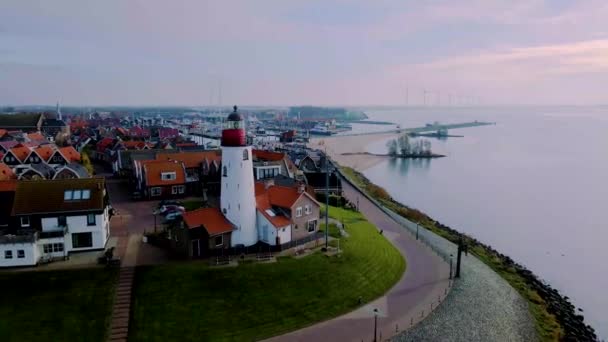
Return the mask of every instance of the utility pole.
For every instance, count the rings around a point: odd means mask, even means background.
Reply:
[[[328,221],[329,215],[329,159],[327,153],[327,149],[325,145],[325,154],[326,176],[326,185],[325,198],[326,202],[325,233],[325,248],[327,251],[328,245],[328,237],[329,225]]]

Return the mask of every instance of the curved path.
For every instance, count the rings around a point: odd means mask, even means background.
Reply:
[[[428,248],[411,236],[407,230],[380,209],[357,190],[346,182],[342,182],[345,197],[353,203],[359,203],[359,208],[366,218],[378,228],[406,258],[407,266],[405,274],[394,287],[382,297],[350,313],[306,328],[269,339],[268,341],[373,341],[374,309],[378,309],[378,334],[379,340],[384,340],[412,326],[428,315],[432,308],[436,308],[439,301],[443,301],[448,291],[449,266]]]

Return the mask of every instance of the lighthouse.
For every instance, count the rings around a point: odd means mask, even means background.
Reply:
[[[243,245],[248,246],[256,244],[258,240],[258,235],[256,225],[256,207],[252,157],[252,147],[248,146],[244,118],[238,113],[236,105],[234,111],[227,117],[222,131],[221,142],[222,155],[221,194],[220,198],[221,209],[224,215],[235,227],[231,240],[231,246]]]

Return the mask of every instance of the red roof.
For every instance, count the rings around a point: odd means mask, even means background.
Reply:
[[[289,208],[305,193],[300,193],[297,188],[291,187],[275,186],[271,186],[266,191],[268,195],[269,200],[272,205],[284,208]]]
[[[185,184],[186,177],[183,163],[175,161],[151,160],[146,160],[141,162],[143,168],[145,172],[147,186],[159,186],[178,185]],[[161,174],[166,172],[175,172],[176,176],[174,180],[161,180]]]
[[[254,158],[256,158],[260,160],[269,161],[279,161],[284,159],[285,158],[285,154],[284,153],[276,152],[261,150],[255,150],[255,148],[252,152]]]
[[[46,140],[46,138],[41,134],[37,132],[33,133],[31,133],[27,134],[27,137],[31,140],[35,140],[33,141],[40,140]]]
[[[123,141],[122,143],[125,148],[130,149],[142,149],[146,146],[146,142],[142,141]]]
[[[184,213],[183,216],[184,221],[189,229],[200,227],[202,226],[207,231],[210,236],[216,235],[233,231],[234,229],[231,223],[223,215],[218,208],[202,208]]]
[[[161,127],[163,128],[159,128],[158,132],[159,136],[159,139],[174,138],[179,136],[179,130],[174,128],[173,128]]]
[[[6,136],[7,131],[6,129],[0,129],[0,138],[4,136],[5,134]]]
[[[10,150],[11,153],[18,159],[22,162],[26,161],[25,160],[29,155],[31,151],[30,148],[23,146],[19,146],[21,147],[15,147]]]
[[[96,144],[96,148],[98,152],[104,152],[105,150],[106,149],[113,144],[114,139],[112,138],[106,137],[108,138],[104,138],[101,140]]]
[[[16,179],[16,175],[13,172],[10,167],[3,163],[0,163],[0,181],[6,181],[14,179]],[[0,190],[1,192],[1,187],[4,182],[0,182]]]
[[[82,159],[81,158],[80,154],[71,146],[66,146],[68,147],[63,147],[58,149],[61,154],[65,157],[68,162],[78,162]]]
[[[186,168],[193,168],[201,166],[202,162],[206,159],[210,162],[214,160],[219,163],[221,160],[221,155],[215,151],[199,151],[195,152],[191,152],[169,153],[159,153],[155,156],[157,160],[175,160],[180,161],[184,163]]]
[[[34,150],[42,160],[43,159],[45,162],[48,161],[54,152],[54,149],[52,148],[48,145],[44,145],[39,147]]]
[[[273,210],[269,200],[268,193],[262,193],[256,197],[256,206],[259,212],[276,228],[282,228],[292,223],[286,216],[280,215],[274,215],[269,214],[267,210]],[[257,182],[256,185],[257,188]]]

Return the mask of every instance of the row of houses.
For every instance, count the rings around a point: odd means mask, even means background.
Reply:
[[[0,267],[27,266],[37,265],[38,263],[67,258],[72,253],[104,249],[109,238],[111,209],[104,178],[82,178],[73,179],[26,181],[0,181]]]

